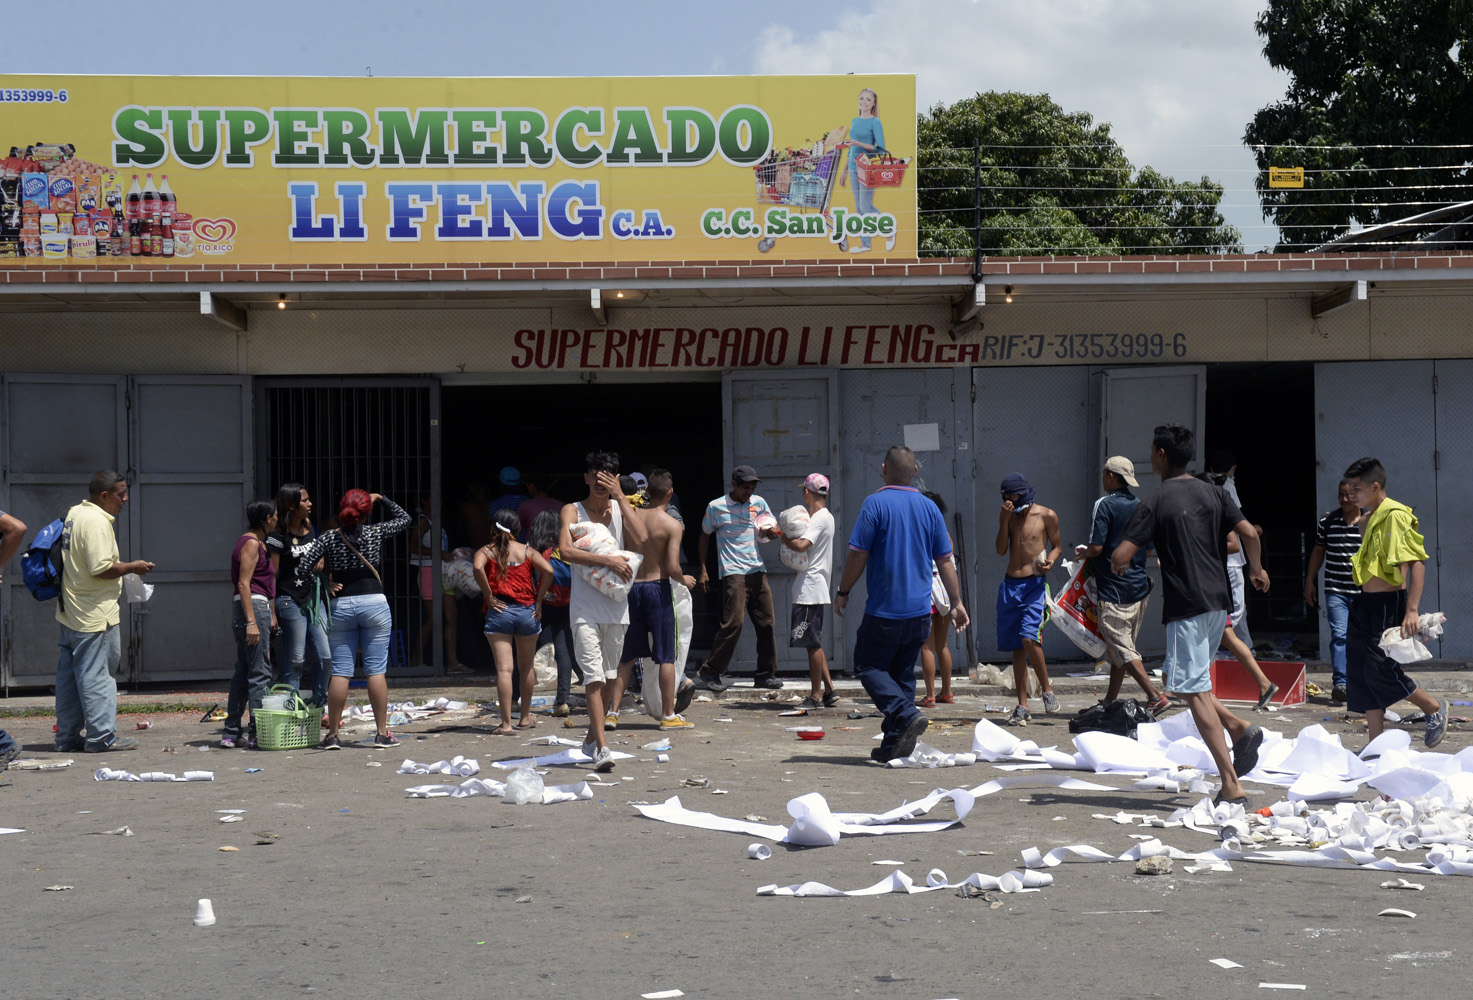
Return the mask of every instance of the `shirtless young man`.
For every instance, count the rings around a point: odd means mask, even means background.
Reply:
[[[998,593],[996,615],[998,649],[1012,652],[1014,676],[1018,703],[1008,721],[1012,725],[1025,725],[1030,719],[1027,695],[1027,674],[1030,663],[1039,678],[1045,712],[1056,713],[1060,704],[1052,692],[1041,642],[1042,628],[1046,621],[1048,589],[1044,578],[1062,553],[1057,512],[1034,502],[1034,489],[1021,474],[1008,475],[1000,485],[1003,499],[996,542],[997,555],[1008,557],[1008,567]]]
[[[693,680],[683,677],[677,694],[675,665],[676,627],[670,582],[673,577],[689,588],[694,587],[696,578],[683,573],[678,559],[684,526],[669,514],[666,508],[673,494],[673,480],[668,470],[655,468],[647,478],[647,507],[635,510],[633,515],[643,523],[648,537],[636,549],[644,558],[629,597],[630,624],[624,640],[617,678],[610,684],[605,729],[617,728],[621,701],[637,658],[650,657],[658,666],[660,730],[689,729],[695,725],[678,714],[688,706],[696,688]],[[646,705],[651,702],[653,671],[646,671],[644,680]]]
[[[629,621],[629,603],[608,597],[585,579],[581,572],[572,573],[570,604],[574,651],[583,672],[590,721],[582,750],[592,758],[596,772],[612,771],[614,761],[604,733],[605,681],[612,681],[618,676],[618,660]],[[618,454],[592,451],[587,456],[585,478],[590,494],[584,501],[562,507],[559,544],[563,560],[574,566],[609,567],[627,581],[635,576],[628,560],[619,553],[604,555],[587,552],[574,545],[570,527],[583,520],[605,525],[620,549],[641,547],[647,540],[647,530],[619,486]]]

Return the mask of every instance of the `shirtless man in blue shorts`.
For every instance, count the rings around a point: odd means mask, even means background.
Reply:
[[[1045,578],[1062,553],[1057,513],[1035,502],[1033,488],[1021,474],[1007,475],[1001,484],[1002,504],[996,541],[997,554],[1008,558],[1007,572],[999,588],[996,611],[998,649],[1011,652],[1018,703],[1008,721],[1011,725],[1024,725],[1032,718],[1028,708],[1028,668],[1031,664],[1040,682],[1045,711],[1051,714],[1059,710],[1059,701],[1052,692],[1040,636],[1048,614],[1048,589]]]

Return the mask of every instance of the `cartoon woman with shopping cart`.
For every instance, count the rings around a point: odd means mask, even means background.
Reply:
[[[858,93],[858,116],[852,120],[846,144],[849,149],[848,179],[853,189],[856,213],[861,216],[879,214],[873,203],[873,186],[862,167],[862,159],[884,152],[885,148],[882,122],[878,115],[878,97],[873,89],[865,88]],[[870,251],[871,237],[862,234],[858,245],[848,245],[847,250],[853,254]],[[893,250],[895,238],[893,233],[886,238],[886,250]]]

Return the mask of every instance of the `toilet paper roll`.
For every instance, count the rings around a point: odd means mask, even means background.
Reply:
[[[752,843],[747,850],[747,855],[750,859],[761,860],[766,860],[770,858],[772,854],[771,848],[765,845],[757,843]]]

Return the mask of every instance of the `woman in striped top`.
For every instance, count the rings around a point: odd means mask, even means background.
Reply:
[[[333,580],[331,610],[331,651],[332,673],[328,694],[328,732],[319,745],[320,749],[341,749],[338,732],[357,653],[361,650],[369,697],[376,724],[375,747],[396,747],[400,741],[388,730],[386,672],[392,617],[383,588],[381,574],[383,541],[410,526],[411,518],[401,507],[379,494],[351,488],[340,501],[337,530],[324,533],[300,548],[296,566],[299,577],[322,557]],[[382,503],[388,520],[375,524],[362,524],[376,503]]]
[[[1304,593],[1305,600],[1313,608],[1317,602],[1316,584],[1320,568],[1324,567],[1324,608],[1331,627],[1332,700],[1339,705],[1346,702],[1347,631],[1351,599],[1361,590],[1355,583],[1351,565],[1352,558],[1361,545],[1364,516],[1353,499],[1347,481],[1341,480],[1338,487],[1338,507],[1322,516],[1317,522],[1315,546],[1310,556]]]

